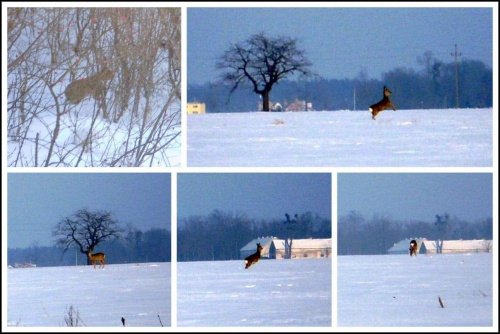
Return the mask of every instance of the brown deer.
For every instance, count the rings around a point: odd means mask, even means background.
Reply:
[[[415,239],[410,241],[410,246],[409,250],[410,252],[410,256],[416,256],[418,253],[418,245]]]
[[[65,91],[65,95],[68,103],[73,104],[77,104],[81,102],[84,98],[90,95],[96,100],[102,98],[104,94],[105,90],[105,85],[104,81],[108,81],[113,79],[114,75],[113,71],[106,67],[96,74],[87,78],[83,78],[72,82],[66,87]]]
[[[392,92],[385,86],[384,85],[383,92],[383,99],[377,103],[369,107],[369,110],[372,114],[372,119],[375,120],[377,115],[377,114],[386,109],[391,108],[395,111],[396,111],[396,109],[395,105],[391,102],[389,97]]]
[[[259,244],[261,243],[257,243],[257,251],[254,253],[245,258],[245,265],[246,263],[245,269],[247,269],[254,264],[258,262],[261,256],[261,252],[263,249],[263,247]]]
[[[94,266],[94,270],[96,267],[96,262],[99,261],[100,263],[100,267],[98,268],[104,268],[105,262],[105,255],[104,253],[100,253],[92,254],[92,250],[90,248],[87,252],[88,257],[91,262]]]

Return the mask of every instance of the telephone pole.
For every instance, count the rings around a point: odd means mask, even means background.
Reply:
[[[461,53],[458,53],[457,50],[457,44],[455,44],[455,52],[450,54],[455,57],[455,107],[458,108],[459,108],[459,95],[458,72],[458,57],[461,56]]]
[[[356,87],[354,87],[353,103],[353,110],[356,111]]]

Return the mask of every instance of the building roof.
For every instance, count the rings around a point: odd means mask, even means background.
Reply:
[[[293,249],[319,249],[332,248],[332,239],[293,239],[292,246]],[[254,239],[239,250],[243,252],[248,251],[255,251],[257,242],[258,244],[259,242],[264,249],[272,242],[274,242],[274,245],[277,250],[283,249],[284,251],[285,248],[283,239],[279,239],[271,236],[272,237],[262,237]]]
[[[454,251],[467,251],[484,250],[489,249],[493,246],[491,240],[486,240],[482,239],[480,240],[444,240],[442,248],[443,250]],[[436,241],[424,240],[423,242],[427,250],[434,250],[437,248]]]
[[[332,249],[332,238],[329,239],[293,239],[292,244],[292,249],[323,249],[327,248]],[[273,240],[275,247],[277,250],[281,249],[285,249],[284,240],[280,239]]]
[[[409,252],[409,247],[411,239],[412,240],[416,240],[419,247],[418,247],[420,250],[420,246],[423,241],[427,239],[424,238],[412,238],[408,239],[404,239],[395,244],[388,251],[389,253],[400,252]]]
[[[254,239],[241,248],[240,251],[255,251],[256,249],[256,244],[259,243],[260,243],[262,247],[264,247],[273,240],[278,239],[275,237],[271,236],[269,237],[262,237]]]

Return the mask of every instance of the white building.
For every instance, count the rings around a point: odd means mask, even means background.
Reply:
[[[292,245],[291,258],[331,258],[332,254],[332,239],[309,239],[292,239]],[[261,257],[272,259],[281,259],[285,258],[285,240],[274,237],[261,237],[253,240],[240,249],[240,260],[256,252],[257,246],[257,242],[264,248],[261,252]]]
[[[438,253],[439,246],[443,247],[441,253],[468,253],[491,252],[493,245],[492,240],[446,240],[440,241],[432,240],[428,240],[424,238],[414,238],[417,242],[419,254],[434,254]],[[395,244],[388,251],[389,254],[409,254],[409,246],[411,239],[405,239]]]

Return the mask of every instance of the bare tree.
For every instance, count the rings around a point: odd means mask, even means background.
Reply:
[[[71,305],[70,307],[66,309],[66,313],[67,313],[64,318],[67,327],[79,327],[79,322],[83,322],[80,317],[80,315],[78,309],[75,310],[73,306]]]
[[[249,81],[255,93],[261,95],[263,103],[263,111],[270,111],[269,96],[274,84],[278,83],[281,79],[296,73],[306,75],[310,75],[308,68],[312,64],[305,56],[305,51],[301,50],[297,48],[297,39],[286,37],[271,38],[262,33],[252,36],[244,42],[232,45],[223,55],[221,61],[217,64],[217,68],[227,70],[223,75],[223,79],[233,85],[232,92],[243,82]]]
[[[448,215],[447,213],[442,216],[438,215],[436,215],[436,222],[433,224],[436,226],[438,233],[437,232],[438,238],[438,240],[436,240],[436,253],[440,254],[443,250],[443,246],[444,240],[450,230],[451,226],[450,225],[450,220],[449,213]]]
[[[286,216],[286,220],[284,223],[285,228],[287,231],[287,236],[284,241],[285,251],[285,258],[287,259],[291,259],[292,257],[292,247],[293,241],[296,236],[297,232],[299,228],[299,218],[298,214],[293,215],[295,219],[291,220],[289,214],[287,213],[284,215]]]
[[[107,240],[119,238],[124,230],[119,226],[119,222],[112,218],[112,213],[104,211],[98,211],[92,212],[86,209],[81,209],[71,216],[63,218],[55,227],[52,234],[56,239],[56,245],[63,247],[64,253],[73,246],[77,247],[81,253],[87,255],[89,251],[92,252],[97,245]],[[88,257],[88,265],[90,260]]]

